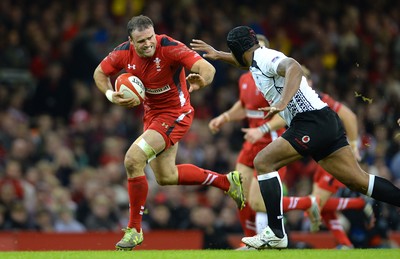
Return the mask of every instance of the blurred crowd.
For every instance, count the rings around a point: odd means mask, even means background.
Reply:
[[[141,108],[127,109],[112,105],[96,87],[92,77],[95,66],[118,44],[127,40],[126,23],[133,15],[144,14],[154,20],[156,33],[169,35],[188,45],[193,38],[202,39],[219,49],[227,50],[225,39],[228,31],[238,25],[248,25],[269,39],[271,47],[293,57],[310,69],[315,87],[347,105],[357,114],[360,137],[358,146],[363,157],[362,165],[369,173],[383,176],[400,186],[400,129],[396,122],[400,115],[400,2],[395,0],[277,1],[223,0],[96,0],[34,0],[1,0],[0,5],[0,231],[82,232],[87,231],[118,231],[126,225],[128,214],[128,201],[123,163],[125,151],[142,130]],[[228,248],[227,234],[241,232],[235,205],[221,190],[212,188],[171,186],[161,187],[156,184],[150,168],[146,168],[150,186],[144,223],[145,231],[160,229],[202,229],[208,239],[204,248]],[[243,139],[241,131],[242,123],[230,124],[215,136],[210,133],[207,126],[210,119],[229,108],[237,99],[237,80],[243,72],[220,62],[212,62],[218,71],[212,86],[191,94],[192,103],[196,110],[195,120],[191,130],[180,144],[177,163],[190,163],[223,173],[233,170]],[[347,212],[347,226],[351,240],[359,247],[386,246],[388,232],[400,230],[400,220],[396,208],[380,203],[375,203],[377,221],[373,232],[352,228],[352,213]],[[288,194],[300,196],[310,194],[312,177],[305,169],[297,172],[289,172]],[[307,230],[307,218],[301,212],[288,215],[289,230]],[[355,195],[344,190],[344,195]]]

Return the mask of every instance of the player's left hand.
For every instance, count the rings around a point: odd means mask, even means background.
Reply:
[[[287,106],[280,102],[277,103],[268,107],[264,107],[257,109],[263,111],[264,111],[268,112],[267,113],[264,118],[265,119],[271,118],[273,116],[281,111],[283,111],[286,107]]]
[[[189,91],[190,93],[196,90],[198,90],[203,87],[204,87],[206,83],[203,77],[198,74],[192,73],[186,77],[186,79],[189,83]]]
[[[247,142],[248,141],[253,144],[263,137],[264,135],[258,127],[256,128],[242,128],[241,131],[245,133],[244,138]]]
[[[124,94],[121,92],[114,92],[113,95],[113,103],[114,103],[120,106],[128,108],[132,108],[140,104],[140,102],[134,98],[133,97],[129,98],[124,98]]]

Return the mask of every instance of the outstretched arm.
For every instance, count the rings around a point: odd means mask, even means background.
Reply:
[[[195,39],[194,38],[190,44],[193,50],[198,51],[205,52],[205,54],[203,54],[203,57],[208,59],[215,60],[220,60],[235,66],[242,68],[242,67],[236,60],[232,54],[232,53],[217,50],[210,45],[205,42],[201,40]]]
[[[215,70],[214,66],[204,59],[200,59],[193,65],[191,69],[192,74],[191,72],[186,78],[189,83],[189,92],[202,88],[208,85],[213,81],[216,70]]]

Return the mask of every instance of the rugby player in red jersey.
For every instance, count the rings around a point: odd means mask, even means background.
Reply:
[[[116,245],[117,250],[130,250],[143,242],[143,233],[141,227],[142,218],[148,191],[148,184],[144,171],[145,166],[148,162],[155,175],[158,185],[211,185],[226,191],[235,201],[240,209],[244,206],[244,198],[241,185],[240,174],[236,171],[223,175],[188,164],[175,165],[175,161],[178,147],[178,143],[190,128],[194,115],[194,110],[190,102],[190,92],[201,89],[211,83],[215,74],[215,68],[198,54],[180,42],[166,35],[156,35],[153,23],[149,17],[141,15],[132,18],[127,24],[128,40],[118,46],[104,58],[94,72],[94,79],[97,86],[106,96],[110,102],[128,108],[138,105],[133,98],[124,99],[122,92],[115,92],[110,81],[110,77],[115,76],[123,70],[136,76],[142,81],[146,89],[146,94],[144,102],[144,131],[134,142],[127,151],[124,162],[128,180],[128,188],[130,211],[130,218],[124,236]],[[185,69],[189,70],[190,74],[186,76]],[[189,82],[189,89],[185,81]]]

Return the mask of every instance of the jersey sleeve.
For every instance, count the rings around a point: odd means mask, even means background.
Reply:
[[[163,48],[164,56],[174,61],[179,63],[189,70],[192,68],[193,64],[197,62],[198,60],[203,59],[196,51],[192,50],[184,44],[167,36],[164,36],[162,40],[163,44],[164,44]]]
[[[320,92],[318,93],[322,101],[324,101],[331,109],[337,113],[340,109],[342,107],[342,103],[339,102],[334,99],[329,95],[325,93]]]
[[[261,70],[266,73],[270,76],[276,75],[277,74],[277,70],[279,63],[284,59],[288,57],[281,52],[270,49],[264,49],[265,53],[266,54],[262,64]]]
[[[246,78],[246,74],[242,74],[239,79],[238,81],[239,99],[243,107],[245,106],[244,95],[243,85],[245,82]]]
[[[124,64],[129,63],[125,60],[127,60],[129,53],[129,42],[125,42],[117,47],[112,51],[101,61],[100,65],[103,71],[106,75],[112,75],[116,74],[123,69],[124,69]]]

